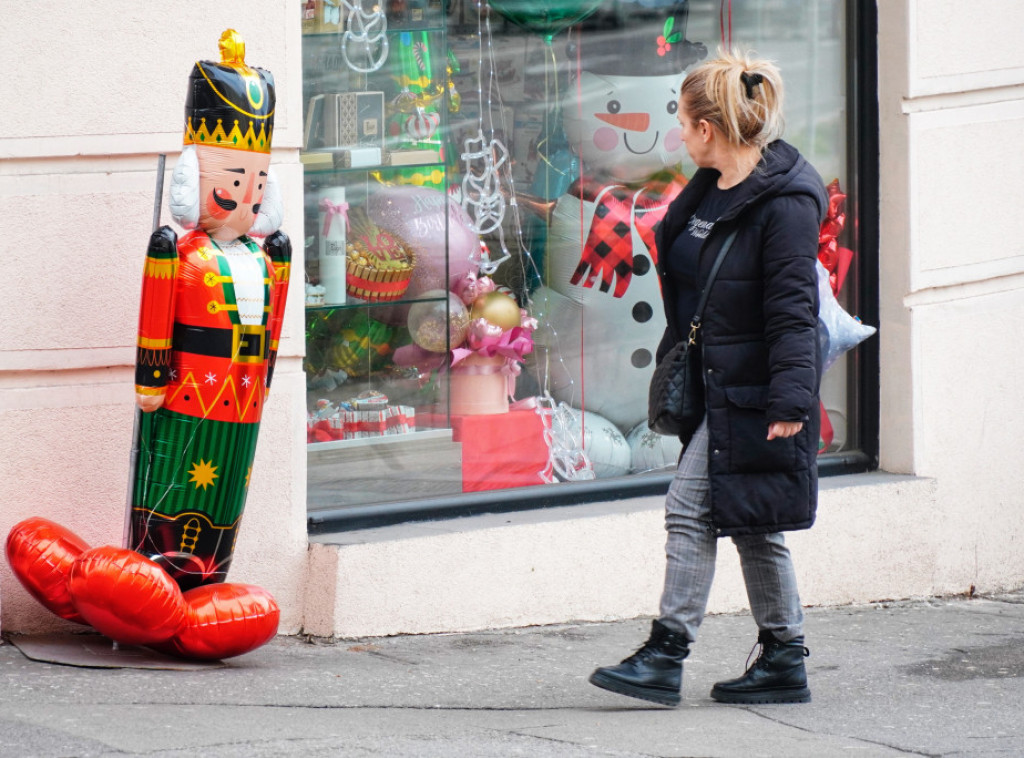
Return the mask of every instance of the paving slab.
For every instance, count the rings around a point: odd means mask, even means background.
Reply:
[[[663,708],[596,689],[586,681],[595,666],[618,662],[644,641],[651,620],[575,624],[463,634],[444,634],[349,640],[314,640],[286,636],[216,669],[181,670],[68,666],[30,660],[13,644],[0,645],[0,757],[107,758],[194,756],[531,756],[561,758],[580,756],[795,756],[1024,756],[1024,592],[984,598],[938,599],[807,610],[808,668],[814,701],[804,705],[724,706],[707,696],[714,681],[740,674],[757,635],[750,617],[742,614],[707,617],[686,665],[682,706]]]

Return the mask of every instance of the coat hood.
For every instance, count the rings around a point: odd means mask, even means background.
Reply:
[[[722,219],[734,218],[745,207],[767,197],[804,194],[810,196],[815,202],[819,211],[819,222],[824,219],[828,208],[828,198],[821,178],[816,171],[793,146],[779,139],[769,144],[764,151],[761,160],[751,175],[744,181],[735,203],[723,214]],[[716,181],[719,173],[711,169]]]
[[[777,140],[765,147],[761,160],[754,171],[742,182],[732,204],[721,214],[720,221],[729,221],[737,217],[747,208],[761,201],[772,197],[803,194],[812,198],[819,212],[819,222],[824,219],[828,208],[828,199],[823,182],[815,169],[802,157],[797,149],[785,141]],[[721,173],[715,169],[701,168],[696,171],[683,191],[673,204],[678,206],[672,216],[684,223],[694,211],[708,188],[717,181]],[[671,239],[679,230],[666,229]]]

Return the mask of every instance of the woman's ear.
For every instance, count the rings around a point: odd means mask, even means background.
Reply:
[[[283,219],[283,203],[280,186],[275,173],[272,167],[268,167],[266,184],[258,213],[248,233],[253,236],[260,237],[266,237],[279,229]]]
[[[698,129],[702,140],[705,144],[709,143],[713,136],[713,131],[710,122],[702,118],[698,123]]]
[[[172,217],[181,227],[187,230],[195,229],[199,222],[199,206],[200,202],[198,157],[194,146],[189,145],[184,147],[173,172],[169,194],[169,206]]]

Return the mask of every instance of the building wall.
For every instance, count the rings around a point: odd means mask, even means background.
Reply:
[[[806,603],[838,603],[1010,587],[1024,583],[1018,439],[1024,416],[1024,328],[1024,244],[1013,227],[1024,197],[1024,153],[1016,145],[1024,123],[1024,47],[1018,43],[1024,8],[1017,0],[879,0],[881,158],[880,249],[881,468],[910,479],[847,478],[824,489],[819,525],[791,539]],[[151,223],[157,154],[168,154],[168,174],[180,147],[185,81],[195,58],[216,58],[216,41],[223,27],[238,27],[248,42],[248,61],[274,71],[279,89],[274,161],[288,202],[285,231],[301,240],[302,186],[297,153],[301,138],[299,17],[292,3],[251,3],[229,0],[196,11],[192,3],[144,4],[106,1],[103,14],[87,6],[63,8],[60,27],[40,23],[32,6],[18,3],[4,13],[7,45],[0,47],[0,258],[4,263],[0,350],[0,534],[22,518],[39,514],[65,524],[95,545],[121,540],[132,424],[132,363],[141,269]],[[301,290],[295,279],[273,393],[264,420],[250,496],[231,579],[265,585],[283,605],[282,632],[369,634],[517,625],[582,618],[616,618],[655,612],[662,565],[658,499],[626,503],[624,513],[562,515],[546,522],[465,530],[423,529],[417,539],[351,539],[348,544],[316,545],[306,566]],[[0,563],[0,616],[4,630],[33,631],[61,625],[33,602]],[[745,604],[732,550],[723,550],[723,569],[709,609],[734,611]],[[497,585],[515,592],[489,593]]]
[[[1024,52],[1018,33],[1024,20],[1024,6],[1013,0],[994,0],[978,5],[945,0],[879,1],[881,173],[881,468],[935,478],[938,486],[935,516],[945,535],[941,553],[935,556],[935,588],[995,588],[1024,583],[1024,519],[1021,515],[1018,441],[1024,417],[1024,381],[1020,369],[1024,332],[1018,328],[1024,312],[1024,242],[1017,231],[1018,210],[1024,202],[1024,152],[1017,147],[1024,125]]]
[[[0,256],[4,262],[0,325],[0,535],[21,519],[41,515],[69,527],[93,545],[122,543],[134,408],[134,351],[142,270],[152,223],[158,154],[168,155],[165,188],[181,146],[187,78],[195,59],[218,59],[217,41],[224,28],[236,27],[247,41],[247,62],[272,70],[278,83],[274,161],[287,202],[285,229],[302,249],[301,171],[296,154],[301,141],[301,48],[296,3],[255,3],[232,0],[199,6],[189,2],[141,3],[107,0],[99,12],[95,4],[72,4],[44,23],[31,3],[4,3],[4,45],[0,46]],[[301,626],[300,594],[306,562],[302,281],[293,284],[274,385],[264,417],[248,502],[230,580],[257,583],[274,593],[282,608],[281,631],[294,632]],[[33,631],[63,624],[31,599],[0,561],[0,607],[3,630]],[[171,223],[163,202],[163,223]]]

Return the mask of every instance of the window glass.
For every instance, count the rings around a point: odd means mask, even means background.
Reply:
[[[654,266],[653,228],[695,169],[680,141],[676,112],[679,85],[687,70],[725,45],[776,61],[786,84],[786,136],[818,170],[834,195],[831,217],[821,231],[824,292],[852,344],[858,337],[847,8],[843,0],[396,0],[365,10],[350,0],[314,0],[303,5],[310,509],[353,507],[670,472],[680,450],[679,442],[646,429],[647,389],[665,322]],[[840,339],[822,387],[823,455],[855,449],[855,354]],[[394,262],[356,266],[368,251]],[[376,264],[385,280],[364,286]]]

